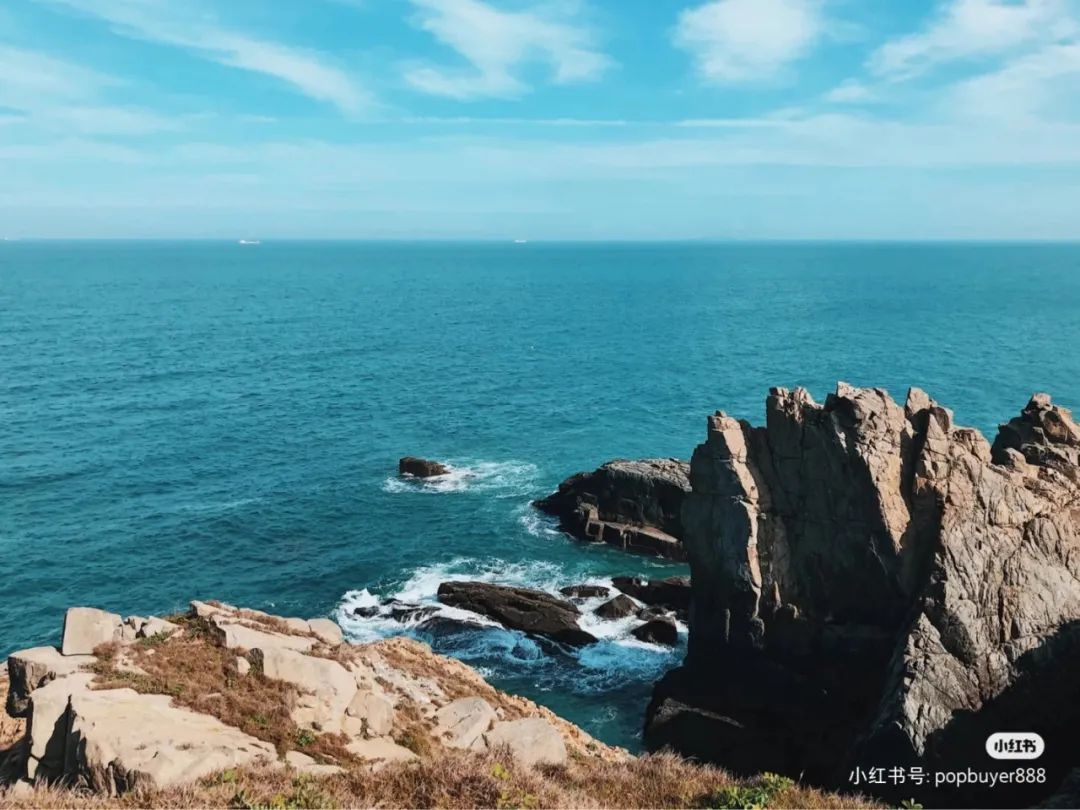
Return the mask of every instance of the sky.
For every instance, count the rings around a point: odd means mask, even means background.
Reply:
[[[1080,239],[1080,0],[104,0],[4,0],[0,5],[0,238],[739,239]]]

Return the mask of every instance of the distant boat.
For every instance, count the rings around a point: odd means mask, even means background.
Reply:
[[[238,245],[249,246],[257,246],[261,244],[261,240],[252,240],[242,239],[238,241]]]
[[[514,242],[516,244],[527,244],[528,240],[524,239],[515,239]]]

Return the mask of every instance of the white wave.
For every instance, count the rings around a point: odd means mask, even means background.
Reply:
[[[497,558],[478,560],[474,558],[460,557],[445,563],[440,563],[418,567],[393,597],[405,601],[414,602],[435,599],[440,583],[451,580],[475,582],[487,582],[514,586],[535,588],[552,592],[556,591],[564,577],[561,567],[554,563],[532,560],[528,561],[510,562]]]
[[[262,501],[261,497],[254,497],[250,498],[243,498],[230,501],[218,502],[185,504],[176,507],[175,511],[204,513],[221,512],[229,511]]]
[[[496,498],[528,496],[534,492],[538,469],[535,464],[513,461],[498,462],[478,461],[462,461],[446,464],[450,471],[443,475],[426,478],[417,478],[409,475],[388,477],[382,486],[383,491],[390,493],[416,492],[430,494],[445,494],[465,492],[493,492]]]
[[[518,521],[529,535],[539,538],[558,536],[562,534],[557,528],[555,519],[541,513],[530,503],[525,503],[518,510]]]
[[[381,599],[365,589],[345,593],[336,615],[348,638],[359,643],[395,635],[418,633],[418,626],[432,616],[473,624],[475,631],[455,634],[446,652],[464,660],[480,660],[490,667],[510,663],[516,665],[533,664],[546,657],[539,646],[520,632],[508,630],[496,621],[475,613],[441,604],[437,598],[438,585],[451,580],[495,583],[535,588],[563,598],[558,588],[572,583],[606,586],[610,594],[576,601],[581,612],[579,626],[599,639],[597,643],[571,652],[581,666],[582,682],[570,687],[585,692],[603,691],[631,680],[655,678],[678,661],[687,630],[684,623],[676,621],[682,642],[674,649],[642,641],[632,636],[632,630],[644,623],[634,615],[611,621],[597,616],[595,610],[617,594],[609,577],[569,578],[564,570],[554,563],[532,560],[511,563],[497,558],[482,559],[460,557],[450,561],[419,567],[404,581]],[[426,612],[395,619],[391,613],[403,603],[424,608]],[[356,609],[373,613],[369,616],[355,615]]]

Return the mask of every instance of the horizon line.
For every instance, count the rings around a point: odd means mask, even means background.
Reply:
[[[246,239],[253,243],[242,246],[259,247],[270,244],[310,243],[399,244],[472,244],[516,245],[523,248],[537,244],[549,245],[586,244],[639,244],[643,245],[686,244],[720,245],[727,244],[971,244],[1002,245],[1080,245],[1080,237],[820,237],[693,237],[649,238],[615,237],[540,238],[437,236],[391,237],[329,237],[325,236],[253,237],[182,236],[27,236],[23,237],[0,237],[0,244],[40,243],[198,243],[231,244],[239,246]]]

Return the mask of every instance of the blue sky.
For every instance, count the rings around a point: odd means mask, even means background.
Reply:
[[[226,0],[5,0],[0,7],[0,237],[48,237],[694,239],[698,238],[987,239],[1080,239],[1080,0]]]

